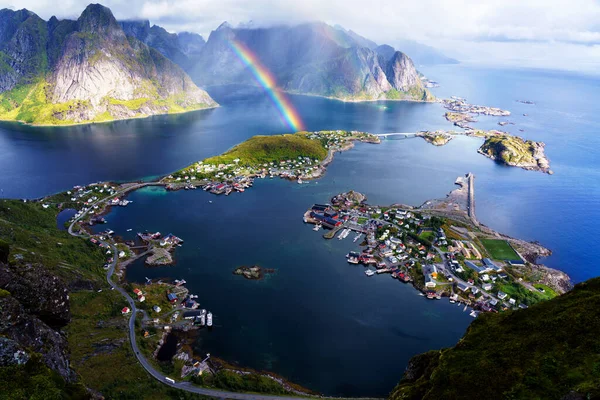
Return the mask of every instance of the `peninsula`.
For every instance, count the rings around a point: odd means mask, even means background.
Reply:
[[[473,308],[472,316],[476,317],[481,311],[494,312],[526,308],[538,302],[568,291],[571,287],[569,277],[562,272],[537,263],[538,257],[550,255],[550,251],[539,244],[518,240],[496,232],[478,222],[474,212],[474,177],[469,173],[466,178],[459,177],[456,182],[461,188],[452,191],[445,199],[431,200],[418,207],[396,204],[389,206],[373,206],[366,203],[366,196],[353,191],[334,196],[328,204],[314,204],[304,215],[304,221],[315,225],[317,231],[322,227],[329,230],[323,238],[344,240],[351,232],[355,232],[354,240],[363,250],[350,252],[346,257],[349,264],[354,265],[360,264],[366,267],[365,274],[369,277],[386,273],[401,282],[410,282],[429,299],[439,299],[444,296],[449,298],[451,303],[462,303]]]

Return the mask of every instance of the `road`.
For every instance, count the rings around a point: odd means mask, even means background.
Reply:
[[[136,314],[139,311],[145,314],[144,310],[138,310],[134,300],[125,290],[112,281],[112,276],[117,265],[118,261],[118,251],[115,245],[104,241],[99,241],[105,245],[109,246],[113,255],[113,261],[108,268],[106,276],[106,281],[113,289],[118,291],[127,301],[131,310],[131,316],[128,323],[129,337],[132,349],[138,361],[150,375],[162,383],[175,388],[202,395],[218,398],[253,400],[251,399],[262,400],[274,399],[279,400],[285,399],[298,400],[297,396],[293,397],[269,395],[248,394],[211,389],[195,386],[188,382],[177,382],[173,383],[166,381],[166,376],[154,368],[143,355],[138,348],[135,327]],[[108,198],[99,200],[87,207],[92,210],[94,206],[100,204],[129,191],[138,189],[145,186],[151,185],[154,183],[145,183],[135,185],[116,193]],[[81,216],[73,221],[69,226],[68,231],[70,235],[81,238],[88,239],[90,235],[73,232],[73,228],[77,222],[86,216],[87,212],[83,212]]]

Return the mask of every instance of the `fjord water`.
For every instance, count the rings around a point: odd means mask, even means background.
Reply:
[[[366,194],[371,204],[407,203],[417,205],[430,198],[442,197],[452,188],[455,177],[470,171],[476,173],[476,199],[478,219],[498,231],[529,240],[537,240],[555,251],[545,262],[570,274],[576,282],[597,275],[594,230],[600,220],[600,144],[596,106],[600,91],[599,78],[547,71],[482,69],[462,66],[442,66],[422,71],[443,85],[434,91],[438,97],[463,96],[473,103],[507,108],[514,114],[508,118],[481,117],[475,127],[498,128],[497,121],[506,119],[516,123],[502,128],[525,138],[544,141],[555,175],[500,166],[475,152],[482,140],[459,137],[443,147],[433,147],[420,139],[386,140],[380,145],[358,144],[354,150],[337,155],[324,178],[303,186],[279,180],[263,180],[244,193],[219,198],[200,191],[167,193],[160,189],[145,189],[128,196],[134,203],[107,216],[108,226],[124,237],[143,229],[171,232],[185,239],[185,245],[176,252],[177,265],[147,270],[140,261],[128,269],[129,280],[142,281],[145,276],[184,278],[201,303],[215,313],[215,330],[201,334],[196,349],[251,367],[273,371],[314,389],[332,395],[385,395],[399,379],[410,355],[455,343],[471,320],[462,310],[443,301],[426,301],[412,289],[386,276],[365,277],[363,268],[347,265],[343,255],[355,246],[350,239],[326,241],[301,222],[302,212],[313,203],[327,201],[333,194],[353,188]],[[254,89],[225,87],[210,92],[223,107],[200,112],[88,126],[61,128],[35,128],[12,124],[0,124],[0,188],[4,197],[35,197],[93,181],[137,179],[167,173],[202,158],[219,153],[253,135],[282,133],[288,131],[267,97]],[[440,105],[412,103],[345,103],[319,98],[291,96],[308,129],[355,129],[379,133],[451,128]],[[230,274],[236,266],[254,264],[278,270],[263,282],[252,282]],[[518,100],[534,100],[535,105],[518,104]]]

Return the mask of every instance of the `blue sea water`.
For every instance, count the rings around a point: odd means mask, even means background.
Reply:
[[[185,278],[204,306],[215,312],[215,331],[201,335],[196,348],[251,367],[271,370],[314,389],[333,395],[385,395],[400,377],[408,359],[416,353],[454,344],[471,320],[462,310],[445,302],[427,302],[412,289],[385,276],[365,277],[362,267],[348,266],[343,256],[355,246],[350,239],[326,241],[300,222],[304,210],[314,202],[323,202],[339,192],[354,189],[365,193],[372,204],[404,203],[417,205],[450,192],[456,177],[472,171],[476,176],[477,219],[498,231],[527,240],[537,240],[555,252],[544,263],[567,272],[577,282],[600,274],[595,262],[595,229],[600,219],[600,150],[597,108],[600,78],[553,71],[476,68],[458,65],[426,68],[423,72],[443,85],[433,91],[438,97],[464,96],[472,103],[506,108],[513,113],[509,118],[481,117],[475,127],[503,129],[524,137],[545,142],[554,175],[501,166],[476,153],[482,139],[458,137],[444,147],[433,147],[420,139],[388,140],[379,145],[359,144],[353,150],[337,155],[323,179],[303,186],[279,180],[263,180],[244,193],[219,198],[197,190],[167,194],[160,189],[145,189],[129,195],[133,203],[108,215],[109,227],[125,237],[143,229],[174,233],[187,241],[177,252],[175,266],[147,270],[141,261],[129,267],[128,278],[142,282],[145,276]],[[219,153],[253,135],[282,133],[289,130],[266,95],[256,89],[227,87],[210,91],[222,108],[185,114],[86,126],[51,128],[36,128],[14,124],[0,123],[0,195],[4,197],[36,197],[94,181],[138,179],[167,173],[205,157]],[[399,102],[349,103],[303,96],[290,96],[309,130],[354,129],[380,133],[453,128],[444,119],[441,105]],[[263,282],[251,282],[230,274],[236,266],[254,264],[278,270]],[[508,119],[516,124],[500,128],[496,122]],[[515,100],[532,100],[536,105],[521,104]]]

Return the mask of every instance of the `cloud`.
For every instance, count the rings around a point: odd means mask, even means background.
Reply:
[[[511,45],[515,50],[514,56],[522,56],[524,63],[530,62],[526,49],[550,62],[565,51],[579,58],[592,57],[589,62],[600,62],[597,47],[600,43],[600,2],[596,0],[451,0],[371,0],[367,3],[361,0],[228,0],[107,0],[102,3],[111,8],[118,19],[146,19],[171,31],[193,31],[206,36],[224,20],[234,25],[252,20],[256,26],[321,20],[331,24],[338,24],[380,43],[393,44],[401,39],[411,39],[439,48],[450,56],[460,55],[468,59],[482,61],[481,52],[486,48],[503,49],[502,54],[510,53]],[[76,18],[86,5],[86,1],[62,0],[58,9],[54,0],[0,0],[0,7],[27,8],[46,18],[52,16]],[[499,62],[503,60],[492,52],[492,60]]]

